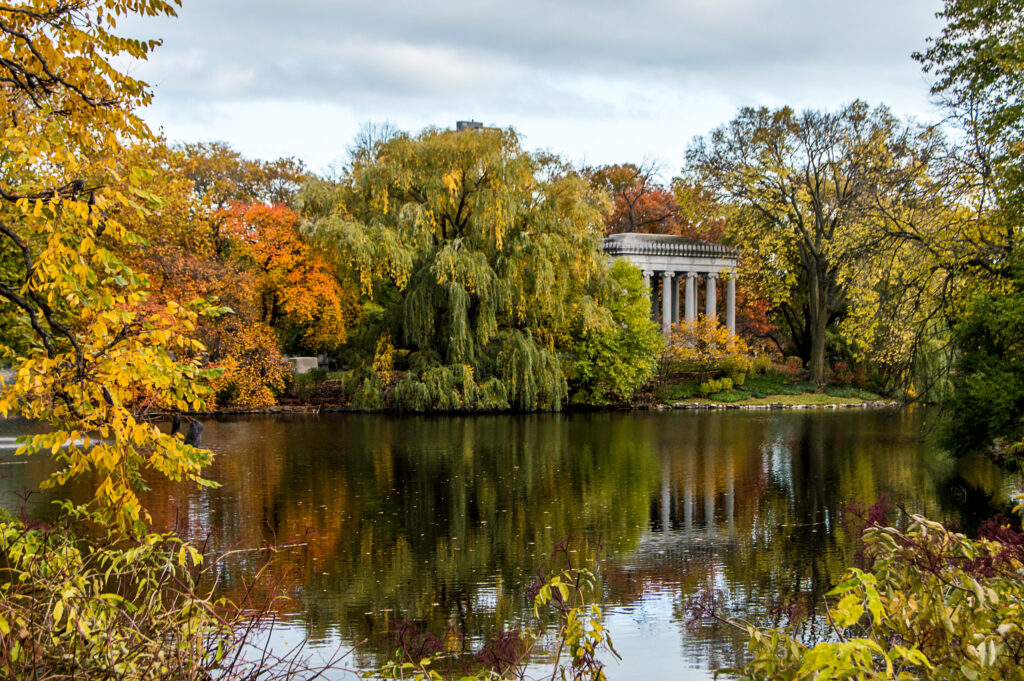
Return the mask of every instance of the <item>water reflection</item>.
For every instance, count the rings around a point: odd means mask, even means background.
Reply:
[[[611,670],[613,680],[687,675],[707,679],[709,668],[737,663],[741,648],[733,633],[714,626],[687,628],[686,600],[705,586],[724,590],[731,613],[770,619],[775,602],[805,592],[817,601],[852,560],[855,532],[841,521],[842,509],[854,499],[872,501],[885,492],[912,511],[969,526],[1008,503],[1000,471],[980,460],[953,463],[920,439],[926,412],[903,412],[852,412],[604,414],[461,418],[353,415],[295,419],[250,419],[209,423],[204,436],[219,456],[208,473],[223,486],[212,490],[173,485],[156,487],[146,500],[160,526],[183,527],[193,538],[209,537],[213,550],[254,549],[267,543],[300,542],[279,554],[272,575],[294,598],[281,606],[318,641],[360,641],[382,630],[386,618],[409,618],[439,633],[451,628],[473,641],[529,613],[522,592],[558,540],[573,536],[578,559],[602,553],[602,585],[624,664]],[[46,461],[2,467],[4,490],[32,487],[47,471]],[[257,551],[234,556],[224,589],[235,594],[246,588],[243,577],[261,558]],[[372,643],[361,648],[361,663],[370,665],[378,652]],[[3,424],[0,436],[9,436],[18,425]],[[33,511],[45,512],[44,500],[34,499]],[[65,490],[85,499],[88,489]]]

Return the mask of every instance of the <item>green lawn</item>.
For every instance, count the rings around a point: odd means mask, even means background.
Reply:
[[[690,380],[662,386],[658,391],[658,397],[664,403],[761,405],[766,404],[805,405],[852,404],[881,399],[879,395],[854,387],[828,386],[821,391],[815,384],[797,376],[790,376],[777,372],[770,372],[763,375],[748,376],[742,386],[735,386],[730,390],[703,396],[700,390],[700,381]]]

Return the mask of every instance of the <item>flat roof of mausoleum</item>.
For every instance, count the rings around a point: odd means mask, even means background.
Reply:
[[[618,233],[605,238],[603,243],[605,253],[614,256],[660,256],[698,258],[737,259],[740,253],[740,248],[710,242],[702,241],[683,236],[640,233]]]

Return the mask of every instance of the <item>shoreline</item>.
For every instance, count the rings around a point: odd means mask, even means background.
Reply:
[[[569,407],[553,413],[632,411],[698,411],[729,410],[772,411],[822,409],[840,410],[845,409],[891,409],[903,406],[900,402],[893,400],[856,400],[849,398],[833,398],[829,401],[800,401],[801,395],[774,395],[763,398],[753,398],[736,402],[716,402],[704,399],[697,399],[672,403],[641,403],[618,405]],[[419,415],[519,414],[526,413],[509,410],[483,411],[413,411],[394,409],[359,409],[342,405],[281,405],[252,409],[231,408],[212,411],[189,412],[187,416],[204,418],[224,416],[265,415],[318,415],[328,413]]]

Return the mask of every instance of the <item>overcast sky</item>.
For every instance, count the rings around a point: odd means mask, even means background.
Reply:
[[[936,116],[927,96],[928,82],[910,53],[924,48],[926,36],[938,34],[938,0],[535,0],[184,0],[178,19],[135,19],[119,28],[136,37],[159,37],[165,41],[149,61],[132,69],[155,88],[156,98],[143,117],[174,141],[225,141],[251,157],[298,156],[317,172],[342,159],[361,122],[387,120],[410,132],[469,118],[520,131],[528,148],[548,148],[575,162],[604,163],[656,160],[670,176],[682,165],[688,142],[732,118],[741,105],[832,108],[856,98],[889,105],[895,113],[930,120]]]

